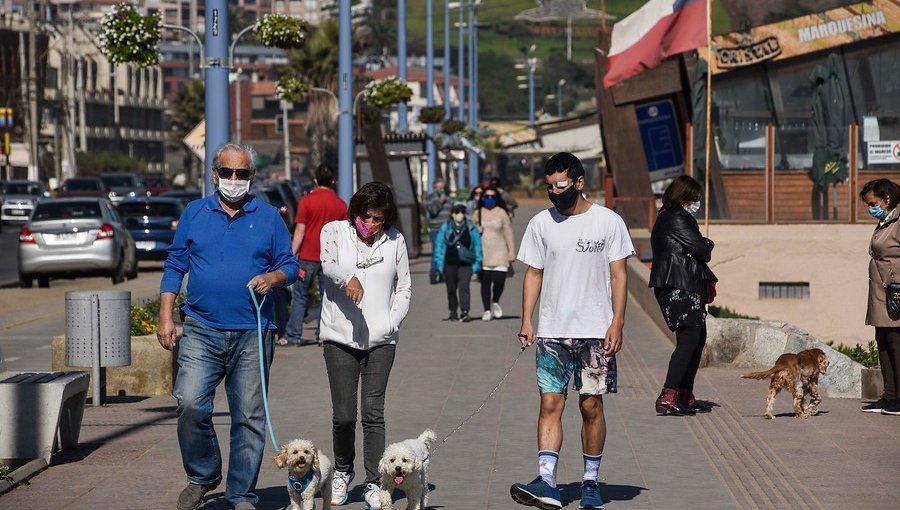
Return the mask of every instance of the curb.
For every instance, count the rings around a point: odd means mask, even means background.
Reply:
[[[9,281],[7,282],[0,282],[0,289],[13,288],[15,288],[19,285],[18,281]]]
[[[8,492],[48,468],[47,462],[42,457],[29,462],[12,472],[7,478],[0,480],[0,495]]]

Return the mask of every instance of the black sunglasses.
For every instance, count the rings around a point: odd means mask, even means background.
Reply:
[[[248,169],[234,169],[225,167],[221,167],[216,169],[217,174],[220,179],[231,179],[235,174],[238,180],[249,180],[252,172]]]

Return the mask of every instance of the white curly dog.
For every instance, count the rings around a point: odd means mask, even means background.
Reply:
[[[393,489],[398,488],[405,492],[407,500],[407,510],[420,510],[427,506],[428,494],[428,485],[427,472],[431,448],[436,439],[435,433],[427,428],[419,437],[392,444],[387,447],[379,463],[379,471],[381,475],[381,510],[393,510],[391,495]]]
[[[331,507],[331,488],[333,476],[333,465],[330,459],[319,451],[311,441],[300,439],[296,439],[281,447],[274,460],[276,465],[280,469],[288,466],[288,476],[287,487],[291,503],[291,510],[314,510],[315,506],[314,496],[318,489],[321,493],[323,504],[323,510]]]

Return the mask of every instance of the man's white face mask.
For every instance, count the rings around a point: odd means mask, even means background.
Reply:
[[[218,188],[221,196],[229,203],[234,203],[239,201],[249,192],[250,182],[249,180],[240,180],[220,179]]]

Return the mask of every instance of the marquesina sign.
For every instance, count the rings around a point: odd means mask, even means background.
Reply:
[[[753,28],[745,32],[734,32],[713,37],[713,73],[719,73],[769,60],[776,61],[855,42],[900,32],[900,0],[873,0]]]

